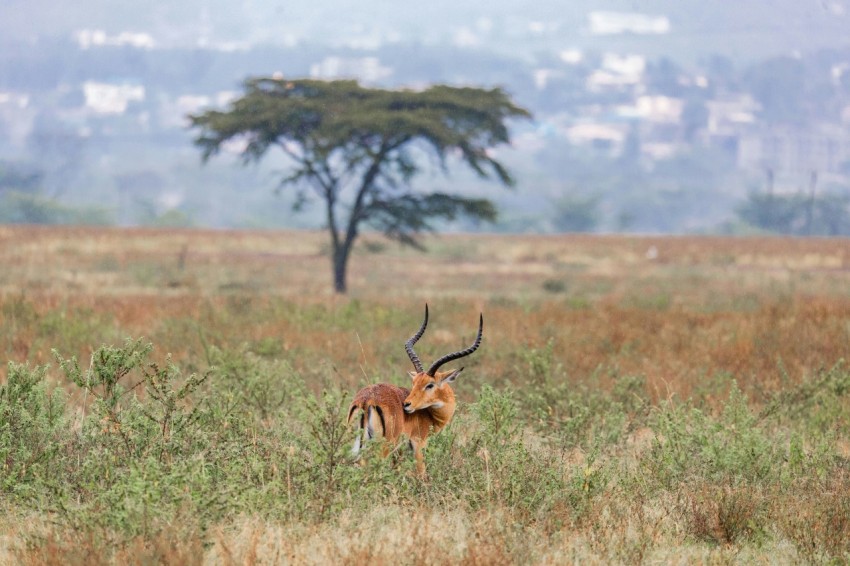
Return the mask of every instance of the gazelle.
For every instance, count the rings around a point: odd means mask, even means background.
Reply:
[[[438,359],[425,371],[412,346],[422,337],[428,322],[428,307],[426,303],[424,320],[419,330],[405,344],[406,351],[416,371],[408,372],[412,378],[411,390],[384,383],[368,386],[360,390],[355,396],[348,414],[349,424],[357,411],[361,411],[357,436],[352,451],[355,456],[359,453],[363,441],[382,435],[392,446],[396,444],[402,435],[407,437],[414,454],[418,474],[424,478],[425,466],[422,451],[431,432],[436,433],[446,427],[452,419],[456,406],[455,396],[450,385],[465,368],[438,372],[440,367],[449,362],[468,356],[477,350],[481,342],[483,329],[483,313],[480,317],[478,332],[473,344],[467,349],[448,354]],[[389,444],[383,448],[385,457],[389,452]]]

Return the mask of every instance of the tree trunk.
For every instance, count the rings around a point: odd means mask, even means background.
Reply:
[[[333,251],[332,263],[333,268],[334,288],[335,292],[339,294],[345,294],[347,291],[347,266],[350,248],[346,246],[338,246]]]
[[[390,148],[385,140],[369,168],[365,173],[359,188],[349,216],[344,234],[337,230],[337,217],[335,211],[337,193],[336,192],[336,181],[325,189],[325,197],[329,232],[331,236],[334,285],[335,292],[344,295],[347,291],[347,265],[354,242],[358,235],[358,226],[362,219],[363,200],[371,188],[380,171],[381,166]]]

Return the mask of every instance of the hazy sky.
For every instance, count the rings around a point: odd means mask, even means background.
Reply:
[[[490,49],[538,49],[551,43],[602,46],[606,43],[590,34],[588,14],[596,10],[639,13],[670,18],[670,30],[665,36],[672,54],[682,49],[727,50],[742,57],[761,56],[766,51],[789,51],[847,44],[850,27],[850,0],[757,0],[709,2],[702,0],[571,0],[552,1],[500,0],[461,2],[454,0],[433,0],[426,2],[407,0],[328,0],[317,2],[274,0],[187,0],[181,1],[79,0],[70,4],[48,0],[4,0],[0,9],[0,31],[7,40],[70,35],[81,29],[102,29],[113,35],[122,31],[147,32],[161,45],[196,45],[200,42],[229,43],[233,45],[252,43],[319,43],[368,49],[382,43],[401,41],[462,44]]]

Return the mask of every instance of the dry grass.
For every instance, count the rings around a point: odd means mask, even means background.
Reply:
[[[418,510],[389,506],[378,507],[361,516],[345,515],[321,525],[276,522],[248,516],[218,527],[205,537],[161,532],[146,539],[139,538],[115,544],[90,532],[77,535],[69,531],[49,531],[45,538],[32,539],[29,545],[17,545],[0,553],[0,564],[38,566],[121,564],[137,566],[160,564],[243,566],[270,564],[316,565],[331,564],[355,565],[364,564],[436,564],[493,566],[508,564],[599,564],[678,563],[719,564],[748,563],[769,556],[774,563],[794,563],[803,558],[784,540],[757,548],[710,543],[706,544],[683,539],[665,506],[673,502],[661,501],[638,507],[618,508],[616,503],[600,511],[593,526],[570,527],[547,535],[512,523],[510,516],[498,510],[473,513],[461,510]]]
[[[477,310],[487,311],[487,348],[478,359],[494,382],[523,380],[516,372],[525,370],[512,354],[518,347],[535,348],[552,341],[555,357],[572,379],[608,386],[612,375],[643,375],[653,399],[699,394],[706,375],[733,374],[756,397],[798,380],[816,368],[849,356],[850,336],[850,242],[843,240],[757,238],[533,236],[439,236],[430,240],[431,255],[400,249],[369,235],[351,264],[352,296],[373,305],[411,313],[407,327],[366,325],[363,332],[336,325],[311,325],[300,319],[259,317],[279,297],[308,309],[312,304],[336,313],[350,302],[330,293],[330,269],[322,233],[123,230],[104,228],[60,228],[0,227],[0,259],[4,266],[0,284],[7,306],[22,294],[40,318],[51,311],[86,320],[99,316],[101,332],[147,336],[184,361],[201,351],[198,337],[172,321],[197,321],[200,325],[217,326],[223,313],[230,313],[221,338],[237,341],[282,340],[282,348],[303,351],[303,365],[316,366],[331,349],[342,380],[355,385],[364,375],[384,374],[387,354],[404,364],[396,345],[416,322],[423,302],[430,301],[436,314],[424,355],[454,347],[470,334]],[[38,326],[15,320],[14,309],[6,306],[2,323],[16,327],[1,345],[8,359],[47,362],[54,345],[38,339]],[[83,358],[96,343],[80,345]]]
[[[585,236],[440,236],[427,241],[432,253],[424,255],[367,237],[351,263],[351,297],[333,296],[324,233],[124,230],[100,228],[0,227],[0,354],[13,361],[51,362],[51,347],[85,360],[93,347],[128,336],[145,336],[184,367],[203,368],[205,345],[268,344],[306,377],[331,374],[348,390],[375,379],[398,379],[409,365],[400,344],[416,328],[424,301],[432,304],[432,330],[418,348],[426,359],[466,343],[474,332],[477,311],[485,312],[485,343],[456,392],[468,402],[481,383],[520,388],[542,383],[547,371],[572,385],[610,391],[625,376],[642,376],[648,400],[700,398],[710,407],[725,400],[732,377],[756,405],[850,354],[850,241],[817,239]],[[323,523],[236,516],[204,533],[186,532],[171,524],[146,537],[120,541],[107,533],[52,526],[43,515],[0,524],[0,564],[300,564],[713,563],[821,561],[849,555],[847,477],[841,477],[801,499],[805,485],[755,491],[740,486],[696,481],[649,501],[607,492],[595,498],[581,521],[565,517],[562,526],[519,523],[502,508],[470,509],[444,504],[428,507],[382,505],[361,516],[348,511]],[[623,444],[629,462],[645,452],[656,437],[644,427]]]
[[[593,302],[648,299],[647,291],[668,293],[671,305],[722,307],[731,301],[753,299],[748,293],[844,295],[850,266],[850,242],[840,239],[584,236],[501,236],[443,235],[425,239],[430,255],[403,248],[366,234],[358,248],[350,269],[352,295],[361,298],[399,299],[453,297],[471,301],[496,298],[514,301],[536,299],[552,294],[543,288],[546,281],[562,281],[565,296]],[[46,295],[157,296],[207,295],[234,292],[326,300],[332,296],[325,232],[239,231],[16,227],[0,227],[0,259],[4,266],[0,287],[5,293],[26,292]]]

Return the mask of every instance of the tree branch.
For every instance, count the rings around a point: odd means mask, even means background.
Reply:
[[[433,218],[443,218],[450,221],[462,215],[478,220],[490,222],[495,221],[497,213],[493,203],[486,199],[465,198],[443,193],[434,193],[423,195],[408,194],[382,199],[376,194],[364,209],[364,219],[380,230],[388,237],[406,245],[422,249],[416,237],[420,233],[434,230],[430,221]]]
[[[364,174],[350,213],[344,244],[347,253],[350,249],[357,235],[357,228],[362,219],[363,207],[363,203],[366,196],[373,188],[375,180],[378,176],[387,154],[394,148],[388,144],[385,139],[381,144],[376,154],[373,156],[371,164]]]

